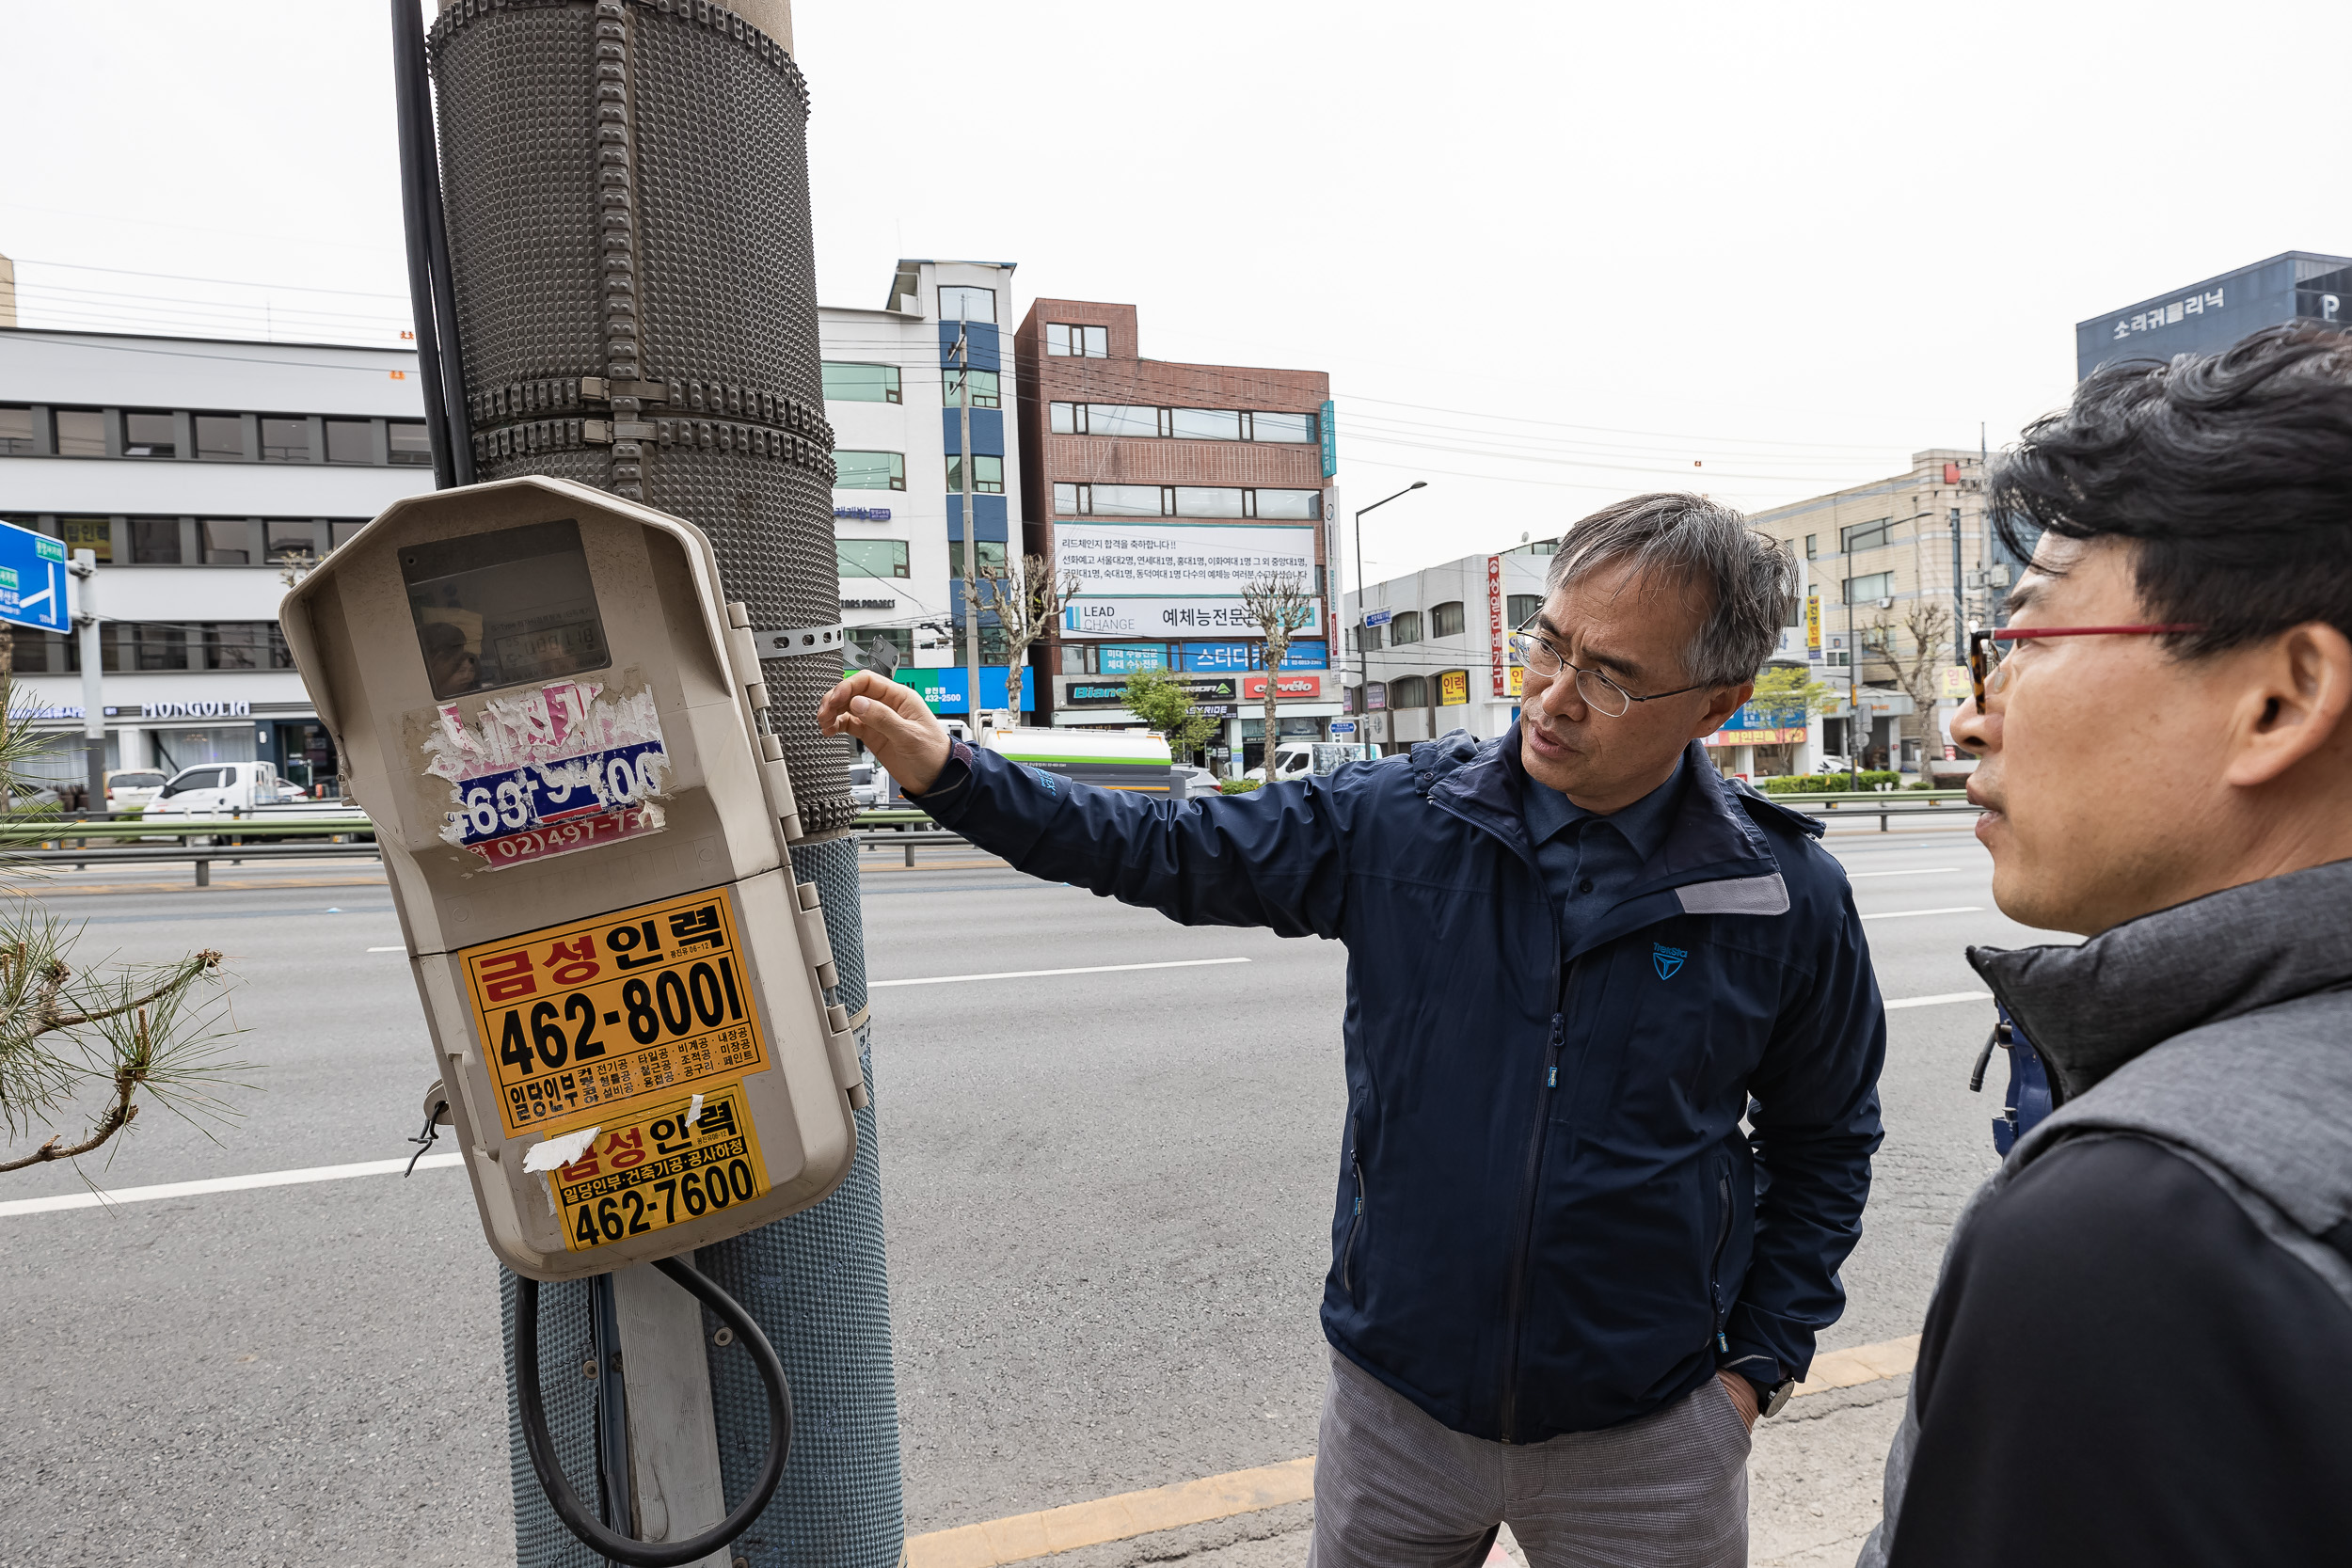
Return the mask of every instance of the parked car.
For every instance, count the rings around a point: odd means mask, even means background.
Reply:
[[[168,781],[169,775],[161,770],[133,768],[108,771],[104,776],[106,809],[112,812],[136,810],[147,806],[157,797]]]
[[[272,763],[261,761],[199,765],[181,769],[163,784],[143,813],[146,819],[167,816],[206,816],[252,812],[301,800],[301,793],[283,783]]]
[[[1374,749],[1367,743],[1328,742],[1294,740],[1278,743],[1274,778],[1278,782],[1331,774],[1344,762],[1374,759]],[[1248,770],[1245,777],[1266,780],[1267,770],[1262,766]]]
[[[1173,764],[1170,768],[1171,793],[1179,793],[1185,799],[1218,793],[1219,782],[1217,776],[1208,768],[1187,764]],[[1174,787],[1180,784],[1181,791]]]

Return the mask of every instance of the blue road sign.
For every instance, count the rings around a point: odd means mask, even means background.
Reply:
[[[61,541],[15,525],[0,524],[0,622],[62,633],[70,628],[71,619],[67,602],[65,550]]]

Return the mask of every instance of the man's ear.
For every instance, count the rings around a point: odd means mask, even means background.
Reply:
[[[1755,689],[1753,681],[1717,689],[1710,695],[1708,708],[1692,733],[1692,738],[1701,738],[1720,729],[1732,713],[1748,701]]]
[[[2291,628],[2251,655],[2244,689],[2234,712],[2230,761],[2223,775],[2227,783],[2237,787],[2258,787],[2277,781],[2316,752],[2352,740],[2345,715],[2352,705],[2352,639],[2331,625],[2318,621]]]

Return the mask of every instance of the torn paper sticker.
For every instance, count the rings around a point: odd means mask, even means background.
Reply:
[[[691,1127],[697,1122],[701,1115],[704,1097],[698,1092],[692,1095],[689,1110],[684,1119],[685,1126]]]
[[[523,1166],[525,1173],[533,1174],[553,1171],[575,1163],[598,1135],[599,1128],[592,1127],[581,1131],[546,1138],[526,1150]]]
[[[442,839],[479,856],[493,869],[660,831],[669,762],[651,689],[608,697],[598,683],[561,681],[521,693],[489,698],[475,725],[466,725],[458,704],[440,705],[437,726],[422,744],[426,774],[450,781],[453,809],[446,813]]]

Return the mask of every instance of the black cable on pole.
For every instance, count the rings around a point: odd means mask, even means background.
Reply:
[[[700,1272],[676,1258],[659,1259],[652,1265],[693,1295],[732,1329],[760,1372],[769,1402],[770,1446],[766,1461],[744,1500],[710,1531],[686,1541],[656,1544],[634,1541],[609,1529],[584,1506],[562,1471],[547,1424],[539,1370],[538,1326],[539,1282],[518,1275],[515,1348],[517,1402],[526,1448],[541,1483],[557,1515],[579,1540],[610,1560],[635,1568],[677,1568],[719,1550],[741,1535],[767,1507],[782,1479],[792,1437],[793,1416],[787,1376],[771,1342],[742,1306]]]
[[[453,277],[447,236],[429,77],[425,70],[421,15],[412,8],[409,14],[416,38],[415,56],[419,66],[412,77],[420,138],[418,164],[426,228],[425,252],[436,319],[441,337],[444,418],[447,423],[455,482],[462,486],[475,483],[470,420],[468,407],[462,336],[457,328]]]
[[[428,230],[419,163],[433,159],[430,143],[418,123],[420,99],[412,83],[422,76],[422,30],[418,0],[390,0],[397,131],[407,270],[418,356],[437,488],[448,488],[457,483],[445,404],[443,372],[436,331],[430,264],[427,256]]]

